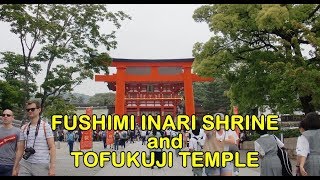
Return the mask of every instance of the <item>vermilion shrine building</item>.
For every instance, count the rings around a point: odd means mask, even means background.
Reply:
[[[173,117],[177,115],[178,104],[185,103],[185,113],[190,116],[195,114],[195,109],[193,89],[193,82],[197,82],[212,81],[212,78],[204,78],[192,73],[191,68],[194,58],[180,59],[126,59],[114,58],[111,67],[116,67],[117,71],[116,74],[108,75],[95,75],[95,81],[107,82],[110,90],[116,91],[115,114],[121,115],[128,114],[128,115],[132,114],[136,116],[137,123],[140,124],[140,118],[142,114],[149,115],[160,115],[163,117],[170,113]]]

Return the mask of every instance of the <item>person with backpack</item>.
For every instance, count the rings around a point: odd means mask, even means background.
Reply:
[[[280,159],[277,154],[278,152],[278,146],[283,149],[284,145],[275,135],[270,135],[267,133],[267,129],[260,129],[259,126],[256,128],[256,132],[261,136],[255,141],[254,140],[254,145],[255,151],[259,152],[260,166],[260,176],[282,176],[282,165]]]
[[[106,140],[106,131],[101,131],[101,136],[103,144],[104,149],[108,148],[107,147]]]
[[[141,130],[141,137],[142,145],[145,145],[146,139],[147,133],[146,135],[147,131],[145,130]]]
[[[73,148],[75,140],[75,133],[74,135],[73,131],[68,131],[66,137],[67,137],[67,141],[69,148],[69,149],[70,154],[73,150]]]
[[[134,130],[130,130],[129,133],[130,139],[130,143],[134,143],[135,131]]]
[[[191,137],[189,141],[189,145],[188,147],[190,152],[197,151],[203,151],[204,139],[205,136],[204,131],[201,127],[200,121],[196,121],[196,128],[190,132],[190,137]],[[203,168],[194,168],[193,166],[192,170],[194,175],[198,176],[202,176],[203,172]]]
[[[179,136],[179,134],[182,134],[182,130],[180,130],[180,131],[176,129],[177,130],[173,130],[172,132],[172,136],[173,138]],[[177,158],[179,156],[179,152],[183,149],[181,148],[175,148],[175,154]],[[178,145],[179,142],[178,141],[174,141],[177,143],[174,145]]]
[[[300,160],[297,165],[299,169],[302,176],[320,176],[320,143],[320,117],[318,113],[316,112],[310,112],[308,113],[307,113],[304,120],[302,121],[305,121],[305,131],[303,132],[301,137],[297,143],[297,155],[301,156],[300,157]]]
[[[154,163],[152,167],[151,165],[151,169],[155,168],[153,167],[156,166],[156,161],[159,161],[160,164],[162,164],[162,151],[164,151],[160,148],[155,148],[157,149],[151,149],[153,150],[149,152],[151,153],[154,152]],[[163,138],[163,132],[160,130],[158,130],[155,128],[152,129],[152,135],[151,133],[150,137],[155,137],[159,140],[162,136]],[[157,167],[160,168],[162,167]],[[151,155],[150,156],[151,158]]]
[[[114,135],[114,149],[117,150],[119,149],[120,136],[120,132],[117,130]]]
[[[17,146],[17,150],[16,155],[15,162],[12,175],[17,176],[55,176],[56,156],[56,149],[55,145],[53,132],[50,125],[40,116],[41,108],[40,102],[35,100],[31,100],[26,103],[26,111],[29,118],[30,122],[23,126],[20,133],[20,139]]]
[[[202,151],[202,150],[204,143],[205,133],[204,135],[204,130],[202,129],[199,121],[195,122],[197,123],[196,128],[194,130],[190,131],[190,136],[189,145],[188,147],[190,152],[195,151]]]

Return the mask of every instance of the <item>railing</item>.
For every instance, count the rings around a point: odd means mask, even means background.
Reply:
[[[305,115],[281,115],[281,122],[301,122],[299,121],[303,120],[304,116]]]

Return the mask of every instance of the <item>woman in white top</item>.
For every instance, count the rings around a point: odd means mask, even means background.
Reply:
[[[297,158],[296,156],[297,161],[296,168],[296,176],[301,176],[300,171],[299,164],[300,166],[301,160],[301,156],[302,158],[301,154],[308,154],[307,152],[303,152],[305,151],[304,148],[300,148],[302,147],[303,139],[305,137],[302,137],[302,133],[306,130],[305,123],[302,119],[299,124],[299,130],[301,134],[298,138],[297,141],[296,150]]]
[[[224,146],[224,150],[225,152],[229,151],[229,147],[231,144],[235,144],[235,142],[237,139],[235,137],[236,134],[231,130],[225,130],[224,125],[221,125],[220,129],[218,130],[216,130],[216,138],[218,143],[222,143]],[[224,167],[214,167],[212,172],[214,176],[232,176],[233,167],[232,166],[231,162],[227,162],[227,165]],[[224,114],[220,113],[217,113],[213,116],[215,116],[219,115],[221,120],[224,120]]]
[[[306,131],[303,132],[301,137],[298,139],[297,144],[297,155],[301,156],[300,159],[299,169],[302,176],[320,176],[320,123],[320,119],[319,115],[315,112],[311,112],[307,114],[304,120],[305,122]]]

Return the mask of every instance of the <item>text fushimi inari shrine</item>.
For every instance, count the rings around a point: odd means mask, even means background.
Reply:
[[[95,75],[95,81],[107,82],[110,90],[116,91],[115,110],[115,114],[122,116],[125,114],[134,114],[139,124],[141,115],[160,115],[163,117],[170,113],[173,116],[177,115],[177,106],[184,101],[185,105],[185,114],[190,116],[195,114],[195,108],[193,90],[193,82],[199,82],[212,81],[212,78],[204,78],[192,73],[191,67],[194,60],[194,58],[179,59],[126,59],[114,58],[110,67],[116,67],[117,71],[116,74],[108,75]]]

